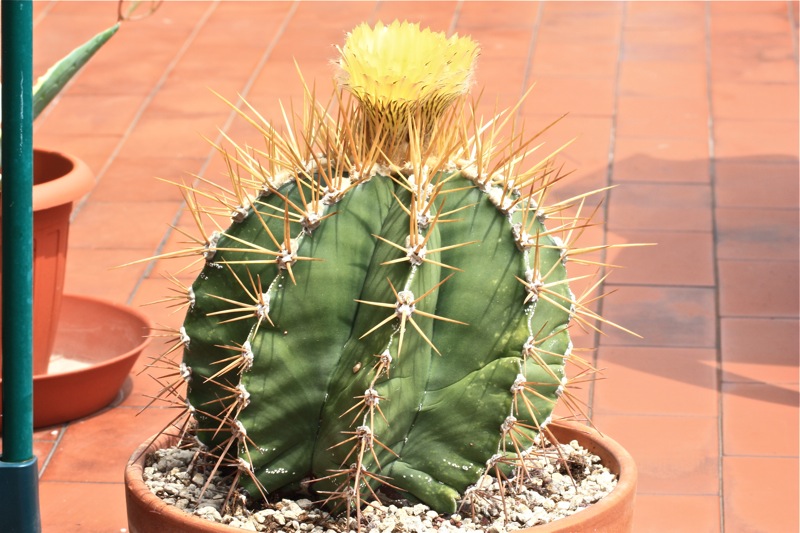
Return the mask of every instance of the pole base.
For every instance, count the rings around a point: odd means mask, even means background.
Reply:
[[[0,531],[7,533],[41,533],[41,525],[39,506],[38,481],[38,459],[34,457],[28,461],[11,463],[0,460]]]

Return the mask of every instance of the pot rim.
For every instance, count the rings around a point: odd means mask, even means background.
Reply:
[[[81,198],[94,187],[94,177],[88,165],[78,157],[66,152],[45,148],[35,147],[33,152],[50,157],[57,157],[65,160],[72,166],[71,170],[62,176],[43,183],[35,184],[33,188],[33,210],[38,211],[73,202]]]

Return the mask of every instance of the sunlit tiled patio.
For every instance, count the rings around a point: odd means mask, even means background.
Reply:
[[[644,336],[640,339],[610,330],[605,337],[579,336],[605,377],[584,391],[598,427],[628,448],[637,460],[640,471],[636,532],[798,532],[798,4],[794,2],[314,2],[167,2],[151,18],[127,23],[35,124],[35,144],[70,152],[84,159],[96,173],[96,188],[74,208],[66,290],[138,306],[162,297],[170,285],[161,275],[178,267],[160,262],[113,270],[118,265],[176,248],[183,237],[168,225],[193,230],[177,189],[155,179],[192,180],[192,174],[216,178],[224,168],[203,136],[219,140],[218,127],[242,140],[254,136],[209,89],[235,101],[241,94],[267,117],[280,118],[279,100],[300,102],[301,88],[293,60],[324,95],[332,72],[330,63],[347,30],[362,21],[416,20],[437,30],[471,34],[482,46],[476,87],[484,89],[482,110],[511,106],[534,81],[537,85],[519,112],[530,132],[564,113],[570,114],[545,136],[550,147],[578,137],[561,158],[573,173],[569,193],[615,185],[601,211],[607,227],[590,229],[594,237],[610,243],[657,242],[657,247],[625,248],[610,252],[608,261],[622,266],[608,280],[602,314]],[[127,528],[121,471],[132,450],[175,416],[171,409],[155,408],[140,412],[158,386],[145,374],[132,376],[117,404],[95,416],[35,432],[35,450],[40,460],[42,521],[45,532],[120,532]],[[35,1],[35,73],[40,73],[60,56],[116,19],[116,2]],[[178,327],[182,318],[161,305],[142,308],[159,327]],[[164,347],[154,341],[137,364],[136,373]]]

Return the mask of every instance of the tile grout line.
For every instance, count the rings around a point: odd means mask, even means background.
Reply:
[[[526,65],[520,94],[518,101],[525,96],[529,86],[533,68],[534,57],[544,10],[544,3],[542,2],[537,5],[537,12],[531,30],[531,36],[527,52],[526,60]],[[520,104],[517,114],[518,119],[522,116],[522,107]]]
[[[605,187],[610,187],[613,182],[613,178],[619,108],[619,90],[624,52],[624,35],[628,12],[628,2],[621,4],[621,13],[618,27],[617,46],[617,56],[615,64],[613,99],[609,134],[605,182]],[[606,246],[609,231],[608,224],[610,199],[613,191],[608,189],[602,203],[602,244]],[[591,366],[596,369],[599,367],[599,358],[601,339],[601,333],[596,329],[593,335],[594,352],[592,356]],[[591,417],[594,411],[596,380],[591,380],[589,384],[589,398],[588,411]],[[597,314],[602,318],[605,298],[600,297],[597,303]],[[607,258],[607,248],[604,246],[600,253],[601,257],[599,261],[601,265],[605,265]],[[598,288],[598,294],[602,295],[608,283],[602,281]],[[600,266],[601,281],[606,274],[605,267]]]
[[[187,52],[200,32],[202,27],[206,24],[211,15],[218,7],[220,0],[214,0],[205,12],[157,81],[145,98],[104,164],[96,174],[94,180],[95,186],[100,182],[129,138],[144,114],[180,61]],[[90,192],[74,204],[70,218],[70,224],[74,221],[93,194],[95,188],[94,186]]]
[[[718,251],[718,230],[716,212],[716,168],[714,105],[712,93],[712,51],[711,40],[712,16],[710,3],[706,2],[704,11],[705,37],[706,95],[708,106],[708,142],[709,158],[708,165],[710,189],[710,199],[712,243],[711,251],[713,268],[715,313],[715,333],[717,404],[717,452],[718,515],[720,526],[720,533],[724,533],[725,529],[724,452],[723,395],[722,382],[723,375],[721,341],[721,316],[719,283],[720,277]]]
[[[43,11],[37,16],[33,22],[34,29],[42,22],[53,9],[55,5],[55,1],[51,0],[43,9]]]
[[[53,443],[50,451],[47,456],[43,462],[38,474],[38,479],[42,480],[41,479],[50,463],[67,430],[69,423],[64,423],[59,430],[58,435]]]
[[[463,0],[458,0],[456,3],[449,27],[448,26],[447,35],[449,36],[454,34],[459,21],[461,16],[461,12],[463,5]]]
[[[265,66],[278,42],[283,36],[289,23],[292,19],[298,8],[300,0],[295,0],[292,4],[278,29],[264,51],[261,58],[242,88],[235,106],[230,112],[214,142],[219,145],[224,136],[224,132],[228,130],[238,114],[236,110],[240,109],[245,99],[254,85],[258,76]],[[167,231],[163,234],[162,238],[154,250],[154,259],[150,260],[132,288],[126,301],[130,305],[142,284],[152,273],[158,261],[155,257],[161,254],[166,246],[170,237],[178,226],[185,209],[185,201],[181,201]],[[196,176],[202,176],[208,168],[217,151],[212,145],[203,163]],[[192,183],[192,187],[198,187],[199,178]]]

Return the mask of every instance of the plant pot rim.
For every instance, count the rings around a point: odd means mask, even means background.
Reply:
[[[65,313],[58,325],[55,342],[56,349],[66,359],[82,362],[85,366],[73,369],[33,375],[33,424],[35,428],[49,427],[91,415],[114,403],[119,398],[132,367],[150,342],[151,322],[148,316],[137,309],[120,303],[90,296],[66,294],[63,301]],[[98,341],[105,335],[113,335],[113,340],[106,342]],[[3,381],[0,377],[0,393],[3,389]],[[100,316],[105,322],[97,324]]]
[[[69,153],[44,147],[34,147],[34,153],[47,157],[60,158],[71,164],[72,169],[59,178],[33,185],[33,211],[39,211],[76,201],[89,192],[94,187],[94,177],[87,164],[77,157]]]
[[[149,317],[138,309],[133,307],[109,300],[86,295],[70,294],[65,296],[69,304],[91,307],[97,309],[109,310],[127,316],[132,325],[135,321],[141,323],[143,335],[138,344],[110,358],[93,362],[88,370],[97,371],[118,365],[123,361],[129,359],[135,354],[141,353],[150,343],[152,338],[148,334],[152,325]],[[45,382],[50,381],[57,381],[66,377],[77,376],[86,373],[87,369],[75,369],[60,372],[56,374],[51,373],[35,375],[35,379]]]
[[[552,423],[551,427],[562,443],[576,439],[585,447],[602,458],[604,464],[618,476],[618,482],[613,491],[598,502],[575,514],[550,523],[518,530],[517,533],[563,533],[581,531],[601,531],[607,533],[632,531],[632,518],[637,479],[637,468],[631,455],[617,442],[593,429],[577,422],[560,421]],[[216,533],[230,533],[244,530],[209,521],[181,510],[165,502],[151,492],[144,482],[143,473],[146,458],[156,450],[172,446],[177,440],[176,436],[164,433],[150,438],[133,453],[126,466],[124,475],[129,529],[130,533],[144,533],[149,531],[166,530],[176,533],[203,532]],[[138,525],[143,523],[150,523],[149,529]]]

